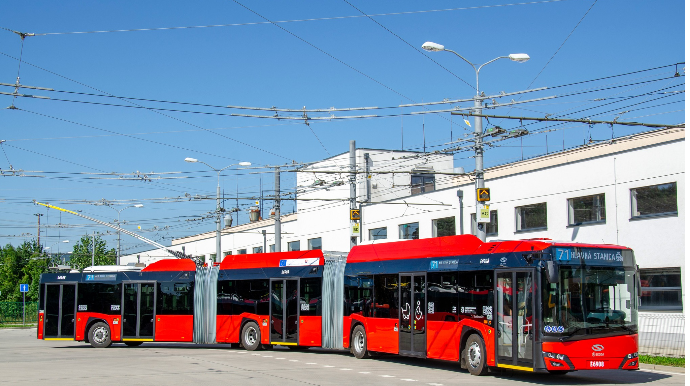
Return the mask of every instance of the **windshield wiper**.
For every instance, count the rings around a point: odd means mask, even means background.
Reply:
[[[585,330],[585,334],[587,330],[587,328],[586,327],[582,327],[580,328],[576,328],[573,332],[566,336],[560,338],[558,339],[562,342],[572,337],[579,332],[583,330]]]

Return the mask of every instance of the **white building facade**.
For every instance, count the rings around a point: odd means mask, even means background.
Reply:
[[[531,159],[485,169],[486,186],[491,190],[490,212],[492,221],[487,225],[487,241],[538,238],[596,244],[619,244],[633,249],[640,269],[643,288],[641,310],[681,312],[685,284],[685,199],[684,170],[685,142],[684,129],[663,129],[620,138],[604,143],[592,144]],[[414,238],[425,238],[474,232],[475,190],[471,176],[454,169],[451,155],[367,149],[356,149],[356,200],[361,213],[359,243],[375,243]],[[345,252],[350,248],[349,154],[345,153],[314,164],[298,173],[297,212],[282,216],[281,251],[319,249]],[[269,219],[224,229],[222,233],[223,254],[254,253],[274,250],[274,219]],[[211,260],[215,255],[215,231],[174,240],[171,248]],[[162,250],[138,253],[141,262],[147,263],[170,256]],[[122,263],[137,262],[137,255],[122,256]]]

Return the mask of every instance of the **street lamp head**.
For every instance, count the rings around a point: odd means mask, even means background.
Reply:
[[[136,204],[134,205],[133,206],[133,207],[138,208],[140,208],[144,206],[143,204]]]
[[[441,51],[445,50],[445,47],[443,45],[432,42],[425,42],[422,46],[423,49],[430,52],[434,52]]]
[[[509,57],[510,60],[513,61],[520,63],[523,63],[529,60],[530,58],[531,57],[527,54],[521,53],[517,54],[510,54]]]
[[[251,162],[240,162],[239,165],[242,166],[250,166],[252,165]]]
[[[185,162],[194,163],[198,162],[198,160],[194,158],[193,158],[188,157],[184,159]]]
[[[61,241],[64,243],[69,243],[69,240],[63,240],[65,241]]]

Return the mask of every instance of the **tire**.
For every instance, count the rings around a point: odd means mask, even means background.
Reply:
[[[254,351],[258,350],[261,346],[261,336],[258,324],[254,322],[248,322],[243,328],[241,334],[241,343],[244,348],[249,351]]]
[[[367,349],[367,342],[366,331],[362,325],[357,325],[354,329],[352,335],[350,344],[352,353],[357,359],[361,359],[369,357]]]
[[[139,341],[124,341],[125,345],[129,347],[136,347],[140,346],[143,342]]]
[[[473,375],[478,376],[487,374],[488,370],[486,363],[486,352],[485,345],[482,338],[476,334],[472,334],[468,339],[464,350],[465,362],[468,371]]]
[[[93,324],[89,330],[88,335],[89,343],[95,348],[105,348],[110,347],[112,343],[111,338],[111,334],[110,329],[107,323],[102,322],[98,322]]]

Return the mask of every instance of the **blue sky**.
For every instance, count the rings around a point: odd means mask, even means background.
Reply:
[[[179,1],[61,2],[41,1],[3,3],[0,15],[0,82],[14,83],[19,72],[22,84],[61,91],[21,90],[24,94],[48,96],[51,100],[0,96],[0,140],[4,140],[0,168],[6,176],[0,179],[0,244],[18,244],[35,236],[36,212],[51,226],[41,232],[45,246],[107,228],[31,204],[34,199],[79,211],[107,222],[118,216],[114,209],[74,201],[125,200],[145,206],[121,211],[127,227],[165,244],[172,238],[215,229],[212,220],[188,222],[214,208],[213,201],[168,202],[153,199],[199,194],[215,196],[216,174],[202,165],[182,162],[185,157],[195,157],[219,168],[242,161],[252,162],[256,169],[238,170],[233,166],[224,173],[220,184],[227,195],[256,196],[273,188],[273,175],[261,166],[315,161],[347,151],[351,139],[360,147],[417,150],[443,150],[469,130],[460,117],[443,114],[407,115],[423,108],[397,108],[403,104],[470,98],[474,95],[474,70],[449,52],[419,52],[424,41],[435,41],[479,64],[510,53],[528,53],[532,60],[521,64],[505,60],[495,61],[480,71],[480,89],[488,95],[544,87],[551,89],[496,100],[500,102],[559,96],[551,99],[486,111],[490,114],[535,117],[552,116],[672,124],[684,123],[684,63],[678,66],[679,77],[674,77],[675,63],[684,62],[685,2],[678,0],[645,1],[601,0],[520,1],[466,1],[260,1],[209,1],[201,3]],[[552,127],[552,132],[542,133],[549,125],[506,120],[489,120],[484,127],[528,128],[530,136],[506,141],[486,151],[486,167],[547,153],[596,140],[642,132],[649,128],[616,126],[569,124]],[[274,107],[290,109],[392,107],[364,112],[335,112],[336,116],[375,114],[377,118],[310,121],[245,118],[228,114],[274,115],[270,112],[129,100],[70,93],[64,91],[220,106]],[[138,171],[144,173],[184,172],[167,176],[183,178],[124,182],[120,176]],[[471,171],[475,162],[467,151],[456,153],[455,164]],[[125,236],[123,254],[149,247]],[[92,33],[79,32],[226,25],[219,27]],[[246,210],[251,201],[240,202],[240,222],[247,222]],[[6,29],[37,34],[23,40]],[[25,171],[23,176],[7,176],[9,167]],[[294,186],[294,175],[283,178],[284,187]],[[197,112],[193,113],[144,109],[135,106]],[[12,87],[0,86],[0,92],[14,92]],[[328,114],[309,112],[309,117],[324,117]],[[284,117],[297,117],[300,113],[280,113]],[[115,236],[105,235],[111,247]],[[288,202],[282,211],[293,210]]]

